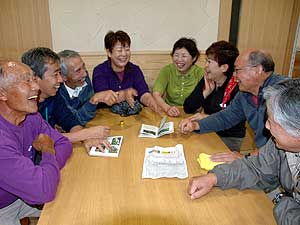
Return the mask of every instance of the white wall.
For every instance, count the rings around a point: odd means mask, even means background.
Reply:
[[[132,50],[138,51],[159,50],[171,50],[175,41],[181,37],[191,37],[195,38],[199,49],[204,50],[213,42],[217,40],[219,8],[220,0],[126,0],[49,0],[49,6],[52,32],[53,48],[56,52],[65,49],[73,49],[82,52],[100,52],[104,51],[104,47],[103,40],[106,33],[110,30],[115,31],[121,29],[128,33],[132,40]]]

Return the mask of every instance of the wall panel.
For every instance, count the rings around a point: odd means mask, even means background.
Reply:
[[[0,15],[0,59],[19,59],[22,53],[30,48],[40,46],[52,47],[52,40],[50,24],[49,13],[48,0],[1,0]]]

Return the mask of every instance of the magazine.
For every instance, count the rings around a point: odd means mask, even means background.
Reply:
[[[112,137],[108,137],[107,140],[110,144],[111,146],[102,145],[102,147],[101,149],[97,147],[91,147],[89,154],[91,156],[97,156],[114,157],[118,157],[121,147],[123,139],[123,136],[110,136]]]
[[[159,127],[154,126],[150,125],[142,124],[142,126],[140,130],[139,137],[146,137],[153,138],[157,138],[163,135],[170,134],[174,132],[174,126],[173,122],[166,122],[166,116],[164,116],[161,121]]]

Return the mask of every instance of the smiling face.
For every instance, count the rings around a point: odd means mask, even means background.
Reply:
[[[69,58],[66,62],[66,64],[68,68],[68,73],[65,79],[66,84],[71,88],[74,89],[77,87],[80,87],[84,85],[87,74],[86,70],[85,65],[81,57],[71,57],[73,58]]]
[[[194,59],[187,50],[186,48],[181,48],[175,50],[172,58],[175,65],[177,69],[182,75],[186,74],[193,64]]]
[[[37,82],[37,77],[33,75],[33,73],[29,67],[21,63],[9,62],[7,67],[4,67],[6,71],[6,75],[10,81],[6,88],[4,86],[1,96],[1,100],[5,101],[7,106],[10,110],[12,114],[18,117],[23,117],[27,114],[37,112],[37,102],[39,91],[39,86]]]
[[[300,136],[297,137],[293,136],[286,131],[281,125],[274,120],[274,117],[272,112],[268,110],[268,120],[267,120],[265,125],[268,130],[270,130],[271,133],[276,144],[276,145],[278,148],[293,152],[299,152],[300,150]]]
[[[109,49],[107,49],[107,54],[108,56],[111,60],[111,64],[113,71],[117,72],[121,72],[125,70],[125,66],[126,66],[130,59],[131,54],[130,47],[127,43],[123,47],[120,41],[117,41],[113,48],[112,49],[111,53]]]
[[[253,94],[256,95],[258,91],[260,83],[259,83],[257,67],[249,65],[248,60],[249,52],[245,52],[238,56],[237,58],[234,65],[235,66],[234,75],[238,83],[240,92],[241,91],[248,92]]]
[[[208,55],[206,60],[205,69],[208,79],[210,79],[214,81],[217,81],[224,77],[226,77],[225,72],[227,71],[228,67],[228,65],[226,64],[219,66],[218,62],[214,60],[214,59],[212,56]]]
[[[41,93],[39,101],[42,102],[47,98],[51,96],[55,96],[60,86],[60,82],[61,84],[63,81],[61,75],[59,63],[56,61],[50,60],[47,65],[47,69],[45,73],[43,75],[42,79],[39,79],[38,82],[39,85],[41,90]]]

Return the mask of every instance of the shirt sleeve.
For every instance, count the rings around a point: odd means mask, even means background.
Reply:
[[[167,88],[167,86],[169,81],[169,77],[170,69],[169,71],[168,66],[165,67],[161,69],[157,78],[155,81],[153,88],[153,92],[158,92],[162,94],[164,94]]]
[[[103,91],[110,90],[108,77],[107,75],[108,71],[104,71],[108,69],[106,68],[105,68],[104,64],[99,64],[101,65],[96,66],[93,71],[92,82],[95,93]]]
[[[137,66],[136,65],[134,72],[135,79],[134,80],[133,88],[137,90],[138,94],[138,98],[140,99],[145,93],[149,92],[149,89],[144,77],[144,75],[140,68]]]
[[[260,149],[260,152],[258,156],[252,156],[233,161],[231,164],[222,164],[215,167],[212,171],[217,177],[217,185],[223,189],[235,188],[240,189],[252,188],[255,189],[264,189],[262,190],[272,189],[277,187],[279,183],[278,173],[280,170],[279,166],[282,161],[279,152],[280,151],[275,148],[275,144],[270,140],[264,147]]]
[[[70,156],[72,152],[72,145],[68,139],[56,130],[52,128],[49,124],[40,117],[41,119],[41,131],[38,133],[43,133],[48,135],[54,142],[54,145],[56,152],[55,156],[58,163],[58,165],[60,169],[63,168],[66,162]]]
[[[74,127],[79,125],[80,127],[81,125],[79,121],[73,114],[71,110],[67,106],[63,98],[61,98],[57,95],[56,94],[54,101],[54,107],[52,112],[53,114],[53,119],[57,125],[61,127],[64,131],[68,132]]]
[[[234,98],[229,106],[224,109],[205,118],[198,121],[200,128],[200,130],[195,132],[202,133],[215,132],[231,128],[232,127],[245,120],[246,120],[246,118],[242,108],[242,103],[239,101],[242,101],[241,97],[241,93],[239,92]]]
[[[24,156],[19,148],[21,144],[14,141],[16,140],[6,139],[5,143],[1,142],[0,167],[0,186],[2,189],[15,195],[22,199],[29,204],[42,204],[53,200],[55,196],[60,177],[60,173],[59,169],[63,167],[65,163],[72,151],[72,147],[68,140],[54,130],[39,116],[37,116],[32,124],[34,124],[32,131],[32,140],[36,132],[48,134],[55,142],[56,156],[49,153],[43,153],[42,159],[39,165],[34,165],[33,161],[29,158]]]
[[[194,113],[201,107],[203,107],[204,103],[203,89],[204,83],[204,78],[202,78],[193,91],[185,100],[184,103],[184,109],[185,113]]]

